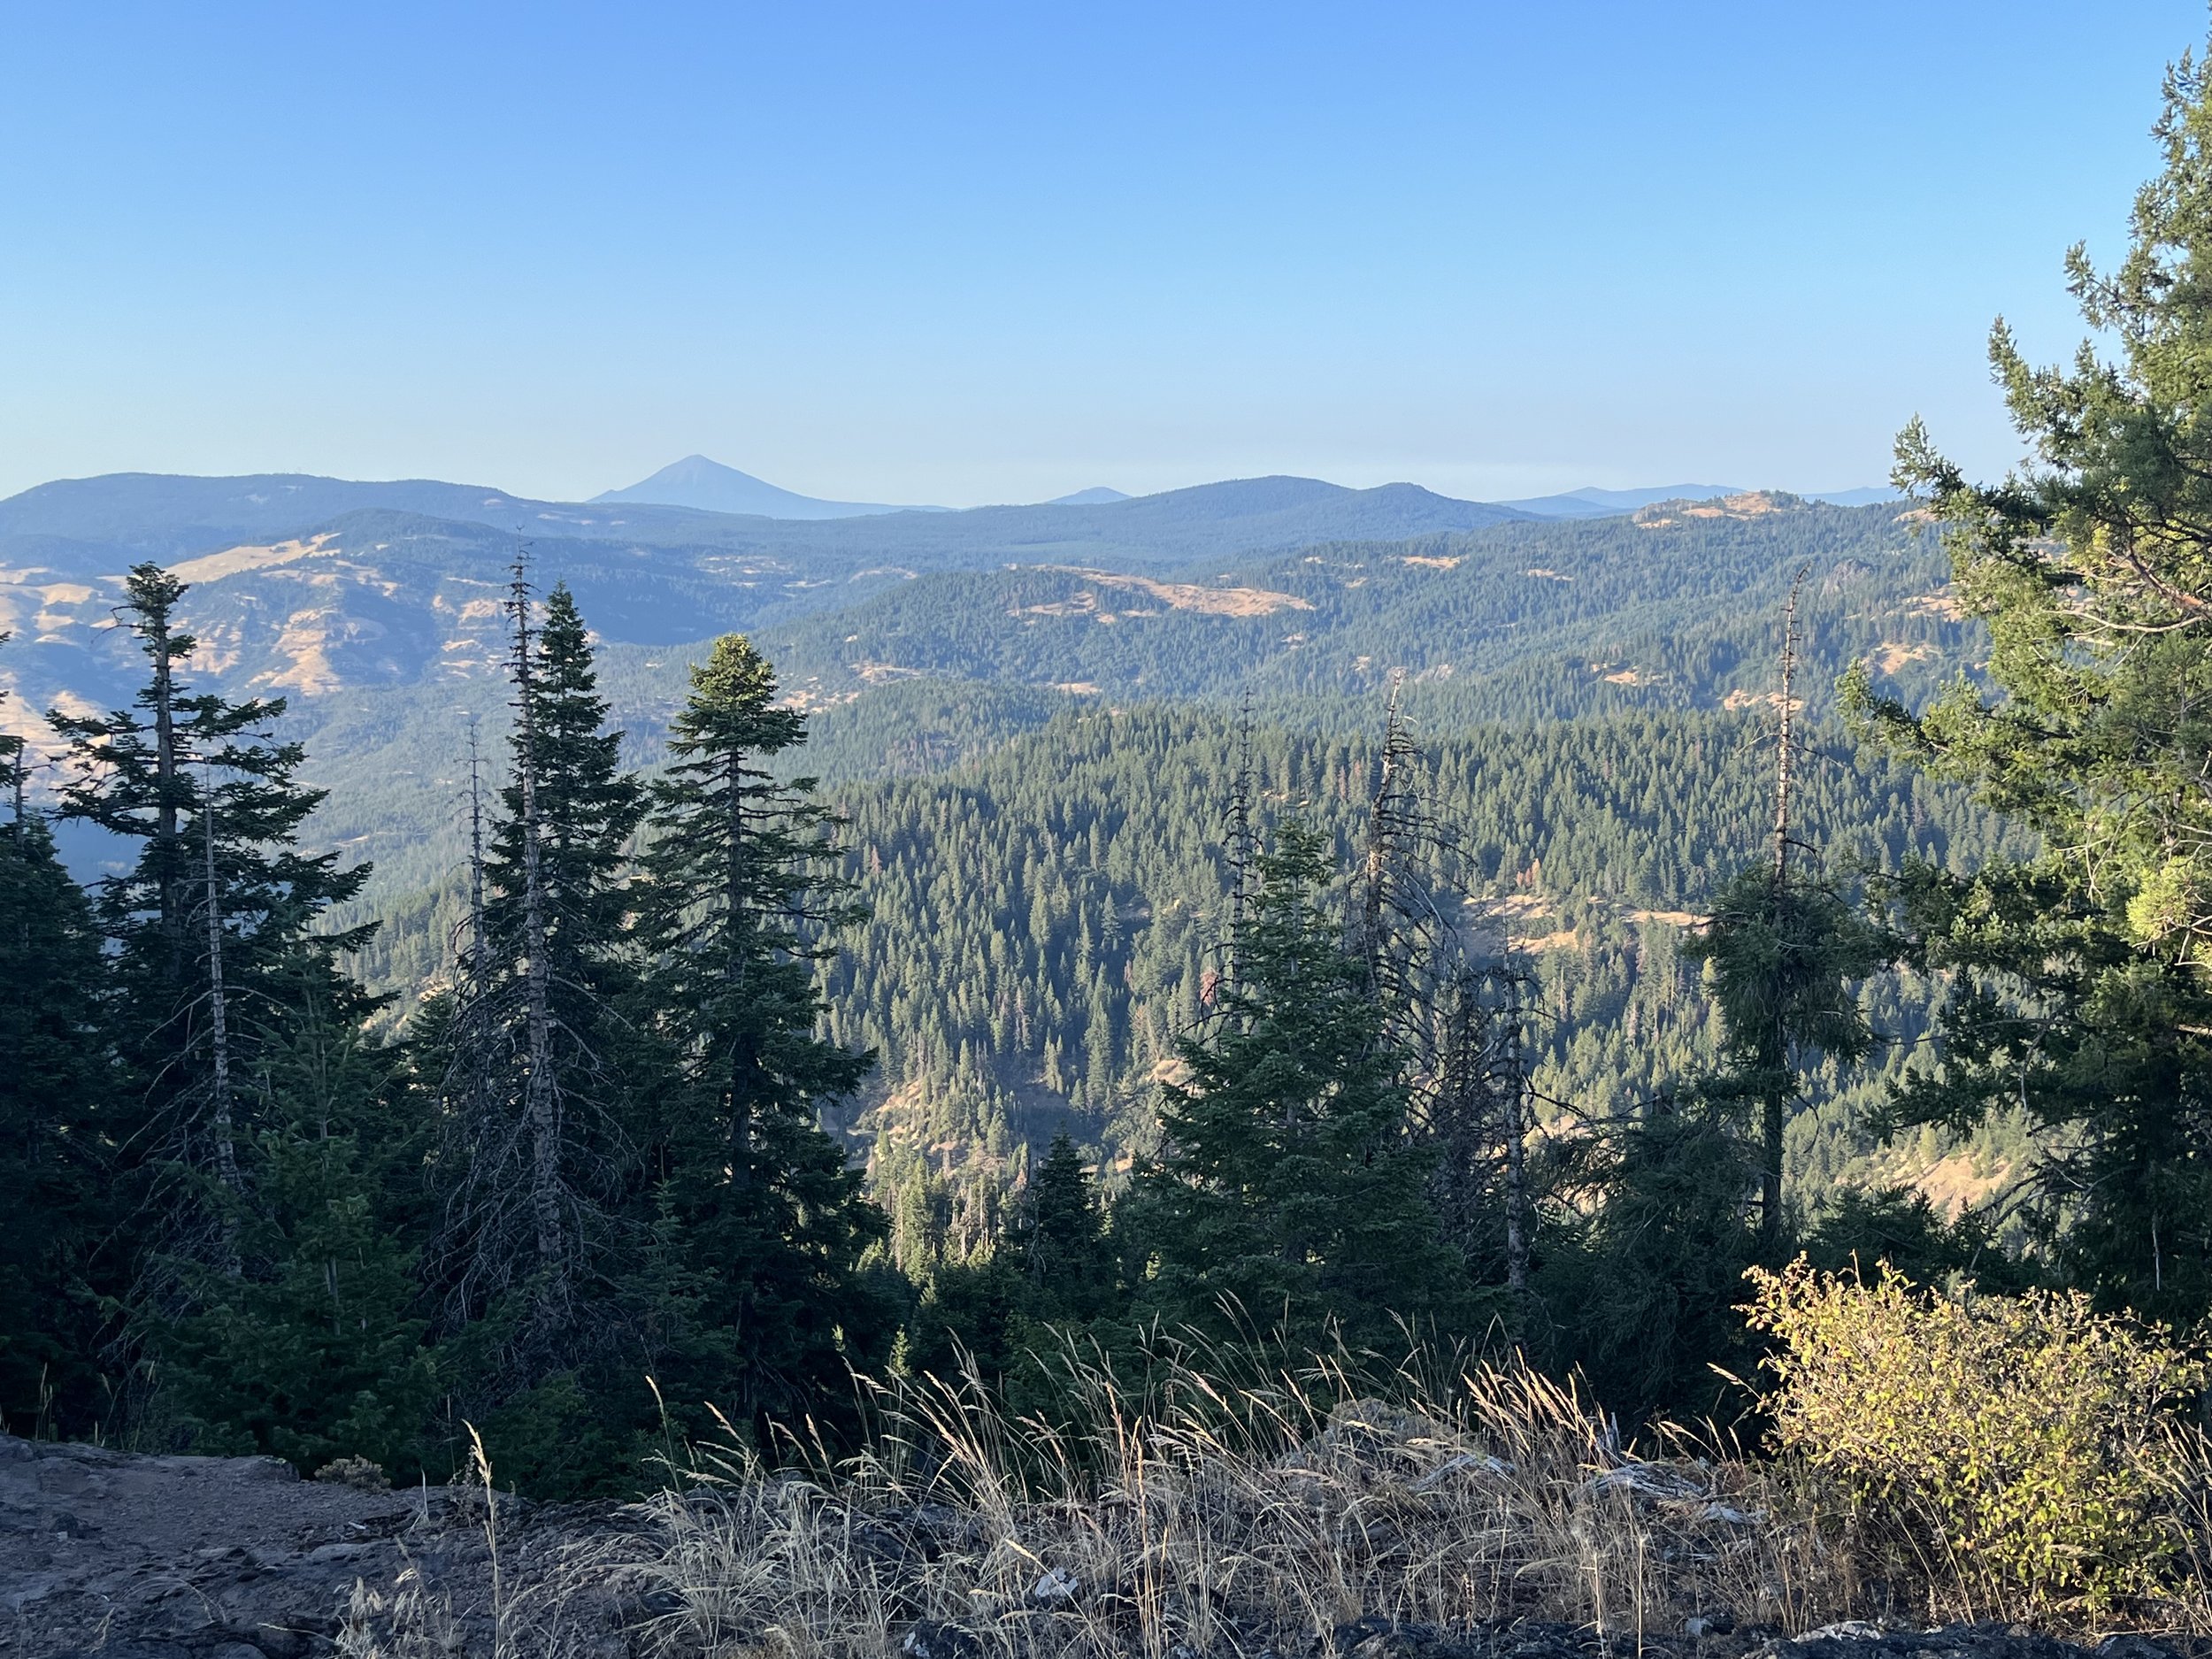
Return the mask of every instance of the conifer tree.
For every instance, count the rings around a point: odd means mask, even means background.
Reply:
[[[1385,1340],[1390,1315],[1451,1314],[1464,1303],[1463,1264],[1443,1241],[1425,1191],[1431,1156],[1409,1140],[1405,1056],[1386,1041],[1386,1014],[1371,993],[1365,961],[1323,898],[1333,869],[1321,837],[1294,821],[1257,861],[1259,881],[1234,950],[1237,975],[1218,986],[1216,1018],[1177,1045],[1188,1076],[1163,1085],[1160,1154],[1139,1171],[1133,1218],[1156,1268],[1141,1294],[1149,1311],[1202,1328],[1245,1320],[1311,1339],[1333,1321],[1355,1341]]]
[[[1785,610],[1773,796],[1772,846],[1768,865],[1746,871],[1720,889],[1704,933],[1689,942],[1688,956],[1706,962],[1724,1029],[1729,1071],[1702,1091],[1708,1102],[1749,1108],[1755,1117],[1761,1232],[1770,1248],[1783,1234],[1786,1133],[1790,1102],[1800,1093],[1800,1077],[1818,1055],[1848,1065],[1865,1058],[1875,1041],[1850,984],[1880,965],[1884,941],[1825,877],[1797,835],[1791,818],[1797,751],[1794,732],[1799,602],[1805,570],[1799,570]]]
[[[1995,863],[1966,878],[1924,864],[1886,887],[1911,940],[1913,965],[1950,979],[1938,1068],[1920,1068],[1893,1102],[1893,1124],[1967,1128],[2010,1107],[2025,1112],[2047,1149],[2035,1175],[2045,1240],[2078,1282],[2109,1301],[2186,1323],[2212,1304],[2212,727],[2204,716],[2212,677],[2212,91],[2207,62],[2185,55],[2169,73],[2157,135],[2165,165],[2135,198],[2130,249],[2116,270],[2098,271],[2078,245],[2068,257],[2069,288],[2109,352],[2085,342],[2070,366],[2033,366],[2000,319],[1989,355],[2029,457],[2000,484],[1971,484],[1916,421],[1899,438],[1897,481],[1927,503],[1944,528],[1957,603],[1990,630],[1986,680],[1962,680],[1920,712],[1875,696],[1863,670],[1847,687],[1847,703],[1878,741],[2023,818],[2044,838],[2040,858]]]
[[[341,957],[364,944],[373,926],[329,929],[326,912],[358,893],[369,866],[342,868],[336,852],[303,852],[299,832],[325,794],[296,781],[304,749],[271,735],[286,706],[281,699],[235,702],[188,688],[181,674],[197,643],[177,626],[176,607],[187,588],[154,564],[134,566],[125,586],[127,622],[149,663],[149,677],[130,708],[93,717],[49,716],[69,741],[62,813],[138,844],[130,869],[100,883],[96,914],[111,948],[111,1028],[127,1072],[112,1134],[129,1149],[142,1221],[179,1260],[226,1254],[250,1182],[238,1148],[257,1125],[240,1120],[237,1080],[304,1015],[304,986],[342,1022],[364,1018],[375,1004],[342,970]]]
[[[1782,1237],[1786,1134],[1789,1104],[1801,1094],[1803,1075],[1822,1056],[1848,1065],[1869,1054],[1875,1040],[1852,987],[1880,964],[1885,953],[1883,938],[1831,883],[1816,873],[1754,868],[1733,879],[1717,896],[1706,931],[1686,946],[1686,954],[1710,964],[1710,984],[1722,1018],[1728,1069],[1698,1091],[1701,1103],[1725,1115],[1751,1117],[1762,1233],[1770,1244]]]
[[[618,1287],[643,1244],[647,1217],[638,1210],[638,1148],[618,1007],[634,986],[626,858],[645,805],[641,785],[619,766],[620,733],[607,730],[588,634],[565,586],[554,587],[540,616],[525,562],[518,558],[508,601],[514,726],[510,742],[511,770],[480,877],[485,887],[455,1007],[439,1035],[450,1057],[442,1087],[450,1141],[441,1155],[448,1200],[431,1271],[444,1296],[446,1330],[469,1332],[473,1390],[488,1401],[510,1399],[634,1333]]]
[[[1745,1195],[1756,1176],[1744,1138],[1709,1111],[1684,1108],[1663,1097],[1647,1103],[1637,1118],[1555,1142],[1545,1184],[1568,1200],[1552,1210],[1550,1246],[1534,1279],[1535,1304],[1548,1317],[1531,1323],[1531,1345],[1556,1370],[1586,1376],[1594,1396],[1631,1423],[1667,1417],[1686,1420],[1717,1412],[1724,1390],[1716,1365],[1748,1376],[1747,1333],[1740,1311],[1743,1272],[1761,1254],[1761,1238],[1746,1212]]]
[[[1429,1191],[1445,1238],[1461,1252],[1480,1280],[1503,1285],[1517,1296],[1528,1288],[1532,1209],[1527,1143],[1532,1125],[1532,1086],[1524,1003],[1531,987],[1528,972],[1503,963],[1485,967],[1464,963],[1443,986],[1433,1015],[1433,1052],[1413,1130],[1434,1159]]]
[[[278,1452],[307,1463],[340,1451],[388,1455],[415,1434],[426,1389],[406,1390],[403,1377],[426,1375],[400,1225],[353,1152],[365,1135],[391,1151],[393,1114],[368,1111],[356,1089],[334,1089],[302,1056],[342,1051],[368,1065],[367,1021],[381,1004],[345,972],[341,957],[365,943],[372,927],[331,928],[328,910],[356,895],[370,872],[300,848],[300,831],[323,795],[296,782],[304,750],[273,737],[282,700],[235,702],[188,687],[182,673],[197,646],[176,622],[184,584],[149,564],[134,569],[126,587],[129,622],[150,664],[149,680],[128,710],[52,721],[70,740],[64,812],[140,843],[131,868],[102,884],[96,915],[113,948],[110,1021],[122,1064],[112,1123],[115,1234],[134,1254],[121,1279],[130,1333],[167,1403],[162,1416],[188,1445]],[[303,1187],[298,1155],[312,1122],[319,1177]]]
[[[1033,1171],[1006,1241],[1010,1264],[1022,1281],[1024,1312],[1040,1323],[1096,1321],[1116,1311],[1118,1301],[1112,1248],[1095,1181],[1070,1135],[1064,1130],[1055,1135],[1046,1159]]]
[[[256,1452],[284,1457],[309,1473],[337,1456],[369,1457],[397,1479],[423,1466],[428,1414],[439,1378],[419,1302],[413,1243],[422,1220],[419,1177],[426,1141],[422,1098],[410,1094],[401,1050],[378,1043],[311,979],[293,987],[302,1015],[261,1051],[241,1094],[259,1102],[244,1152],[255,1173],[253,1203],[242,1208],[236,1253],[251,1269],[234,1274],[204,1263],[187,1269],[185,1312],[156,1311],[154,1325],[170,1414],[200,1452]]]
[[[123,1289],[119,1263],[98,1248],[113,1225],[105,1178],[113,1152],[102,1112],[112,1080],[100,1020],[104,965],[85,896],[58,860],[50,831],[25,802],[28,746],[19,737],[0,752],[0,788],[12,801],[11,818],[0,833],[0,1192],[8,1194],[9,1214],[0,1231],[0,1425],[19,1434],[84,1434],[99,1426],[97,1351],[105,1326],[99,1302]]]
[[[658,1165],[693,1290],[680,1354],[689,1375],[757,1422],[834,1401],[845,1367],[841,1341],[864,1353],[884,1319],[856,1278],[863,1252],[887,1233],[882,1214],[865,1198],[861,1176],[819,1125],[822,1110],[852,1093],[873,1059],[822,1037],[816,966],[834,954],[831,935],[863,915],[840,874],[832,814],[809,798],[812,781],[780,782],[772,768],[806,737],[803,716],[779,704],[772,667],[742,635],[718,639],[670,728],[670,767],[655,791],[640,917],[650,963],[645,999],[674,1058],[673,1079],[660,1091]]]

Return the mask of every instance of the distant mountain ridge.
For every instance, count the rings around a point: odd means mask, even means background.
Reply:
[[[710,526],[767,526],[769,521],[641,504],[606,508],[538,501],[487,487],[423,480],[358,481],[303,474],[217,476],[123,473],[47,482],[0,501],[0,565],[39,565],[71,576],[115,572],[141,559],[168,563],[240,545],[305,535],[349,512],[380,511],[490,527],[526,537],[621,537],[658,545],[714,539]]]
[[[127,474],[49,483],[0,502],[0,631],[15,636],[0,655],[0,732],[44,741],[46,708],[110,706],[127,695],[139,664],[113,618],[125,572],[145,560],[175,569],[191,587],[184,611],[211,672],[232,688],[311,703],[345,690],[452,686],[493,676],[507,570],[525,546],[537,585],[566,580],[603,636],[657,649],[851,604],[933,573],[1051,563],[1133,573],[1194,564],[1211,568],[1333,541],[1387,540],[1528,522],[1520,515],[1398,484],[1363,491],[1296,477],[1233,480],[1138,499],[795,521],[645,503],[543,503],[482,487],[421,480],[371,483],[287,474],[217,479]]]
[[[144,558],[167,564],[235,548],[310,537],[345,514],[371,511],[487,527],[527,541],[582,540],[774,560],[802,580],[833,580],[863,567],[964,568],[1045,559],[1151,564],[1279,549],[1318,541],[1375,539],[1474,528],[1526,517],[1510,510],[1446,497],[1406,483],[1359,491],[1314,479],[1279,477],[1229,480],[1141,497],[789,520],[639,502],[569,503],[538,501],[484,487],[423,480],[365,482],[290,474],[212,478],[132,473],[47,483],[0,501],[0,567],[39,567],[71,579],[117,573]]]
[[[1279,549],[1313,541],[1378,539],[1468,529],[1513,520],[1613,517],[1664,499],[1703,500],[1740,492],[1721,486],[1680,485],[1617,492],[1591,488],[1508,503],[1462,501],[1402,482],[1359,490],[1313,479],[1283,476],[1226,480],[1136,497],[1098,487],[1033,505],[999,505],[953,511],[816,502],[723,467],[718,471],[756,488],[755,506],[785,504],[772,514],[624,499],[644,485],[581,503],[537,500],[487,486],[426,480],[360,481],[293,473],[225,477],[128,473],[50,481],[0,501],[0,566],[42,568],[69,578],[116,573],[143,558],[167,563],[234,548],[310,535],[342,515],[371,510],[493,528],[526,540],[579,539],[775,557],[802,565],[814,558],[941,568],[1047,559],[1156,561]],[[1814,494],[1808,498],[1849,505],[1893,498],[1878,488]],[[804,516],[787,503],[812,503]]]

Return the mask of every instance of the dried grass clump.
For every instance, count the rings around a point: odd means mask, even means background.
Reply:
[[[1396,1376],[1394,1403],[1356,1386],[1344,1358],[1264,1376],[1224,1350],[1182,1346],[1158,1356],[1140,1386],[1071,1348],[1055,1356],[1059,1408],[1010,1417],[973,1375],[880,1392],[875,1452],[833,1466],[818,1454],[805,1473],[769,1473],[737,1446],[695,1454],[680,1483],[641,1506],[620,1563],[646,1581],[653,1638],[663,1653],[824,1659],[989,1659],[989,1655],[1167,1655],[1300,1647],[1363,1617],[1455,1631],[1520,1618],[1591,1625],[1609,1635],[1680,1634],[1686,1616],[1715,1609],[1801,1630],[1854,1610],[1848,1563],[1770,1475],[1738,1460],[1635,1455],[1574,1391],[1519,1364],[1445,1366],[1424,1355]]]

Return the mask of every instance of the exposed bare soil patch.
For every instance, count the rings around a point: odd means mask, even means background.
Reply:
[[[1259,617],[1286,610],[1312,611],[1312,603],[1294,595],[1248,587],[1215,588],[1187,583],[1168,583],[1144,577],[1072,566],[1048,566],[1079,577],[1099,587],[1141,594],[1175,609],[1227,617]]]

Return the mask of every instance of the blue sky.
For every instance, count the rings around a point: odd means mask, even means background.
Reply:
[[[2161,67],[2206,32],[2201,0],[2074,4],[1247,5],[33,5],[0,4],[0,494],[52,477],[127,470],[445,476],[563,498],[626,482],[693,450],[819,495],[959,504],[1285,471],[1494,498],[1573,486],[1714,481],[1824,489],[1879,480],[1894,429],[1917,410],[1975,470],[1999,471],[2015,452],[1983,363],[1986,327],[2001,311],[2045,357],[2078,337],[2059,264],[2071,241],[2116,252],[2133,188],[2151,169]]]

